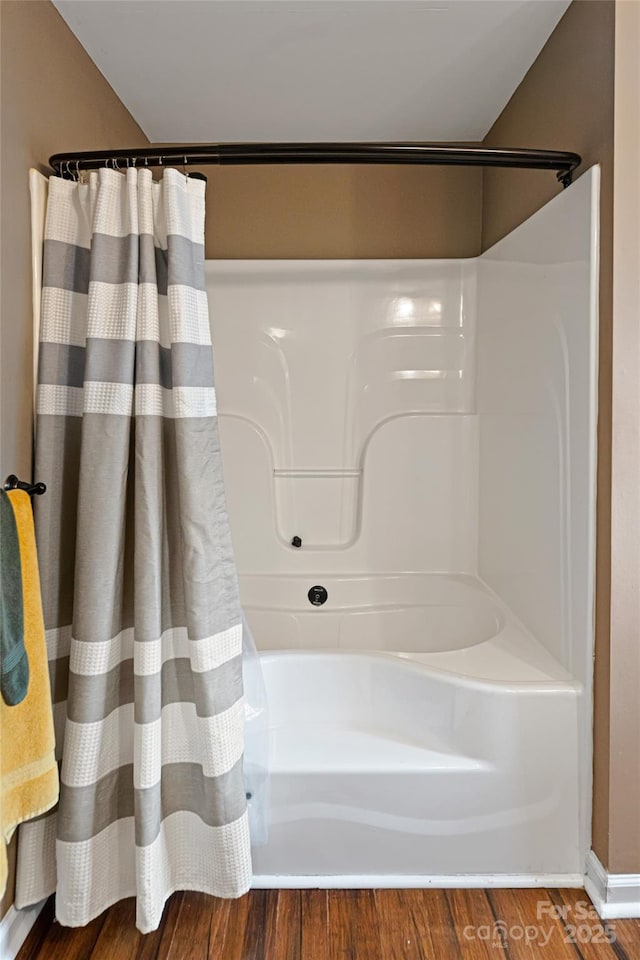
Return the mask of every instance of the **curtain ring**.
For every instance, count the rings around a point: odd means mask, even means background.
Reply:
[[[80,175],[79,166],[80,162],[78,159],[76,162],[76,172],[75,170],[76,177],[76,181],[80,183]]]
[[[119,172],[120,172],[119,164],[117,158],[113,156],[112,160],[113,164],[113,168]]]
[[[187,169],[187,158],[185,154],[184,158],[183,169],[185,178],[188,179],[189,175]]]
[[[145,156],[144,159],[144,163],[145,167],[148,167],[148,157]]]

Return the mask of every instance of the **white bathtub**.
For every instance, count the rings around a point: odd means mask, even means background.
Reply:
[[[245,609],[261,653],[270,709],[270,792],[268,844],[254,847],[255,886],[399,886],[432,884],[581,884],[582,870],[580,843],[578,757],[578,705],[582,690],[546,650],[529,635],[480,581],[467,577],[408,575],[404,576],[321,578],[329,598],[322,607],[312,607],[306,593],[319,582],[305,577],[243,577],[241,587]]]
[[[270,710],[270,795],[267,845],[254,846],[254,886],[369,886],[581,884],[578,759],[578,705],[582,689],[479,581],[469,577],[411,576],[321,578],[329,597],[322,607],[311,607],[306,593],[317,582],[303,577],[244,577],[242,599],[261,654]]]

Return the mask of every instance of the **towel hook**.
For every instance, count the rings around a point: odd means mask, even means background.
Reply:
[[[16,475],[11,474],[6,479],[4,483],[4,490],[24,490],[29,496],[38,495],[43,495],[46,491],[46,486],[44,483],[40,482],[33,484],[19,480]]]

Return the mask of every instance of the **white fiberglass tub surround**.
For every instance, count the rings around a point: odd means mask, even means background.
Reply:
[[[224,470],[243,603],[262,658],[270,709],[271,743],[268,843],[254,846],[255,885],[404,885],[434,883],[578,883],[584,871],[590,828],[590,766],[598,170],[588,173],[477,261],[210,262],[208,272]]]

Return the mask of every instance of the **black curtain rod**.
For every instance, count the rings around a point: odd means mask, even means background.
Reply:
[[[487,166],[509,168],[547,169],[556,171],[558,180],[566,187],[571,183],[572,173],[581,162],[581,156],[572,152],[530,149],[510,149],[440,144],[386,143],[250,143],[244,144],[223,143],[125,149],[114,151],[97,151],[57,154],[50,157],[49,162],[54,171],[62,177],[72,179],[82,171],[107,167],[122,170],[130,166],[157,166],[281,164],[309,164],[332,163]]]

